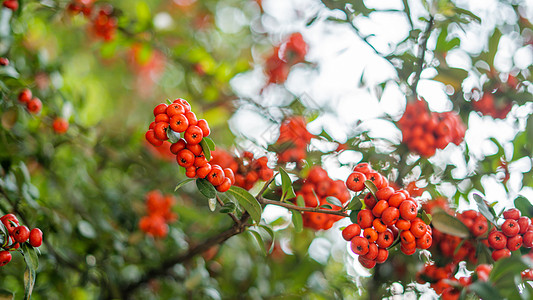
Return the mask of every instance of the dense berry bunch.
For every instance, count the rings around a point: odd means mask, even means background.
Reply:
[[[506,119],[507,115],[511,110],[513,105],[511,102],[499,101],[494,100],[497,95],[487,92],[478,100],[472,100],[472,108],[479,112],[483,115],[487,115],[497,119]]]
[[[306,158],[307,146],[314,136],[310,133],[308,131],[306,127],[306,121],[304,117],[298,116],[294,116],[287,119],[281,124],[279,137],[276,143],[279,147],[278,154],[278,163],[295,162],[299,162]]]
[[[118,20],[113,14],[113,8],[110,6],[102,6],[97,12],[91,19],[92,25],[92,31],[96,36],[101,38],[107,41],[111,41],[114,37],[116,32]]]
[[[522,217],[519,210],[515,208],[503,212],[504,221],[499,230],[495,228],[492,229],[488,236],[488,244],[492,250],[492,257],[495,261],[510,256],[512,251],[519,250],[522,246],[526,248],[533,248],[533,227],[531,224],[531,219],[528,217]]]
[[[377,189],[375,196],[371,191],[364,196],[365,209],[358,212],[357,219],[357,224],[351,224],[342,231],[344,239],[351,242],[351,248],[354,253],[359,255],[359,261],[365,268],[372,268],[377,263],[382,263],[388,258],[388,249],[393,243],[398,235],[400,236],[401,251],[405,254],[412,255],[418,249],[428,249],[432,243],[432,231],[430,226],[425,224],[418,216],[418,204],[405,189],[395,190],[382,175],[372,169],[368,163],[359,163],[346,181],[346,187],[355,192],[362,192],[365,188],[365,180],[373,182]]]
[[[304,61],[308,46],[300,33],[293,33],[285,42],[275,48],[271,56],[266,61],[265,71],[268,76],[268,83],[284,83],[287,79],[291,66]]]
[[[67,10],[73,14],[84,13],[82,14],[88,17],[91,13],[92,12],[93,4],[95,0],[72,0],[67,6]]]
[[[477,281],[488,281],[492,267],[491,265],[483,264],[477,266],[472,276],[462,277],[458,279],[454,276],[457,270],[457,265],[452,263],[440,267],[433,263],[429,263],[425,265],[423,269],[416,274],[417,282],[421,284],[430,283],[430,285],[442,299],[446,299],[455,300],[459,299],[461,293],[461,289],[467,287],[473,283],[474,274]]]
[[[36,97],[33,97],[31,90],[27,88],[25,88],[19,93],[18,98],[19,102],[25,105],[29,112],[33,114],[36,114],[40,112],[42,108],[42,103],[40,99]]]
[[[164,142],[169,139],[168,134],[176,135],[183,134],[183,138],[181,138],[170,146],[170,151],[175,154],[178,164],[186,169],[186,176],[190,178],[206,178],[220,192],[226,192],[235,182],[234,172],[228,168],[223,169],[220,165],[210,163],[206,158],[201,145],[202,139],[210,135],[210,129],[206,120],[202,119],[198,120],[195,114],[191,110],[190,104],[186,100],[179,98],[169,105],[163,103],[156,106],[153,112],[156,120],[150,124],[149,129],[145,134],[146,140],[156,147],[162,146]]]
[[[139,228],[146,233],[155,237],[161,238],[166,236],[168,232],[168,223],[174,222],[177,218],[177,214],[172,211],[172,206],[175,204],[176,200],[172,195],[162,195],[160,191],[155,190],[147,193],[145,197],[146,208],[148,215],[143,217],[139,222]]]
[[[235,179],[235,185],[243,188],[249,190],[254,186],[256,182],[260,180],[267,181],[273,177],[273,170],[268,167],[268,159],[266,156],[255,158],[253,153],[246,151],[242,152],[242,157],[236,157],[225,151],[220,150],[216,150],[211,152],[212,159],[211,159],[210,163],[219,165],[223,168],[228,168],[233,171]]]
[[[331,210],[340,210],[341,207],[329,204],[326,199],[328,197],[334,197],[344,204],[350,199],[350,195],[344,184],[344,182],[340,180],[332,180],[328,175],[326,171],[318,166],[310,168],[307,178],[303,179],[301,187],[296,193],[297,197],[302,196],[305,202],[305,206],[314,208],[323,205],[328,205],[332,206]],[[303,226],[317,230],[321,229],[326,230],[332,227],[333,224],[343,218],[340,216],[320,213],[308,212],[303,212]]]
[[[8,236],[3,236],[3,244],[0,245],[0,268],[11,261],[12,257],[10,251],[13,251],[19,248],[21,244],[28,242],[33,247],[37,247],[41,246],[43,239],[42,232],[39,228],[35,228],[30,231],[25,225],[20,225],[18,220],[14,214],[6,214],[0,218],[0,220],[6,229]]]
[[[418,101],[408,103],[404,114],[398,122],[399,127],[403,135],[403,141],[408,147],[412,151],[426,157],[434,156],[436,149],[444,149],[448,144],[453,143],[457,145],[463,141],[466,129],[458,115],[454,112],[437,113],[428,111],[426,100],[416,100]]]

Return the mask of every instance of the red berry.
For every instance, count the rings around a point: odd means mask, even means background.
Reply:
[[[380,200],[389,200],[390,197],[395,193],[393,188],[391,187],[386,187],[381,189],[376,192],[376,197]],[[394,206],[392,205],[389,203],[390,206]]]
[[[489,276],[492,269],[492,266],[487,264],[481,264],[476,267],[475,271],[477,275],[479,280],[484,281],[488,281]]]
[[[202,167],[198,168],[196,172],[197,172],[197,176],[200,178],[205,178],[211,172],[212,168],[211,164],[208,163]]]
[[[162,145],[163,143],[164,142],[160,140],[155,137],[155,135],[154,130],[151,129],[147,131],[145,135],[146,140],[152,144],[154,146],[158,147]]]
[[[372,172],[372,171],[366,174],[367,180],[368,180],[372,181],[377,188],[380,189],[384,187],[385,187],[383,183],[384,183],[383,176],[380,174],[376,172]]]
[[[368,260],[376,260],[379,250],[377,245],[374,243],[370,243],[369,246],[369,250],[363,257]]]
[[[232,169],[228,168],[224,168],[223,170],[226,177],[227,178],[231,179],[230,180],[231,185],[233,185],[235,182],[235,177],[233,172]]]
[[[186,168],[193,166],[195,158],[195,156],[190,150],[186,149],[183,149],[178,152],[176,159],[179,165]]]
[[[355,172],[351,173],[346,182],[346,184],[347,188],[353,191],[357,192],[362,191],[365,187],[364,183],[366,179],[365,175],[363,173],[359,172]]]
[[[376,261],[374,260],[369,260],[363,257],[364,256],[359,256],[358,259],[362,266],[368,269],[369,269],[373,268],[376,264]]]
[[[401,203],[407,198],[405,194],[400,192],[395,192],[389,199],[389,205],[396,208],[400,207]]]
[[[188,149],[192,152],[197,156],[203,155],[203,150],[201,145],[199,144],[187,144],[186,147]]]
[[[529,229],[523,236],[523,246],[527,248],[532,248],[533,246],[533,231],[529,231]]]
[[[350,241],[355,237],[360,235],[361,231],[361,227],[357,224],[354,223],[346,227],[342,232],[342,236],[346,241]]]
[[[206,120],[205,119],[201,119],[197,121],[197,126],[201,128],[202,132],[204,137],[206,137],[210,135],[210,129]]]
[[[17,10],[19,6],[19,4],[17,0],[6,0],[3,2],[3,6],[7,8],[12,10],[13,11]]]
[[[411,222],[403,219],[399,219],[396,223],[395,226],[400,230],[409,230],[411,226]]]
[[[378,254],[376,258],[376,262],[380,264],[385,262],[387,259],[389,255],[389,251],[388,250],[383,248],[379,248],[378,250]]]
[[[427,231],[423,236],[423,237],[416,240],[417,247],[421,249],[428,249],[432,244],[432,236]]]
[[[154,116],[165,113],[167,108],[167,104],[161,103],[154,108],[153,112]]]
[[[30,233],[30,230],[25,226],[24,225],[16,227],[12,234],[16,242],[21,243],[23,243],[27,241],[29,237]]]
[[[394,225],[398,220],[400,215],[399,210],[395,207],[391,207],[393,206],[386,208],[383,212],[381,216],[381,220],[382,219],[384,224],[387,225]]]
[[[370,227],[365,229],[364,228],[363,235],[369,242],[370,243],[372,243],[376,241],[378,237],[378,234],[375,229],[374,229]]]
[[[169,123],[170,119],[170,118],[167,114],[163,113],[164,114],[158,114],[155,118],[155,123],[163,122],[168,123]]]
[[[174,154],[176,154],[183,149],[185,149],[187,145],[185,140],[183,139],[181,139],[174,143],[170,146],[170,151]]]
[[[186,131],[189,125],[187,118],[182,114],[176,114],[169,121],[171,129],[175,131],[176,132],[181,133]]]
[[[230,179],[226,177],[220,185],[216,186],[217,191],[222,192],[220,193],[225,192],[230,189],[231,185],[231,181]]]
[[[523,216],[524,217],[520,217],[517,222],[519,223],[520,229],[519,234],[525,234],[527,231],[529,227],[530,224],[531,226],[531,221],[529,217]]]
[[[519,250],[522,245],[523,239],[521,235],[516,235],[507,239],[507,247],[510,251],[514,251]]]
[[[225,176],[222,168],[218,165],[212,165],[212,169],[208,175],[207,178],[210,183],[215,187],[223,183]]]
[[[367,239],[363,237],[357,236],[351,240],[351,250],[356,254],[360,255],[364,255],[368,253],[369,249],[369,243]]]
[[[364,209],[360,211],[359,212],[357,216],[357,222],[359,226],[363,229],[365,229],[371,227],[374,219],[374,217],[372,213],[369,209]]]
[[[489,246],[497,250],[505,248],[507,244],[507,239],[505,235],[502,232],[498,231],[494,231],[490,233],[488,237]]]
[[[205,166],[208,162],[204,155],[199,155],[201,156],[196,156],[194,162],[194,166],[197,167],[201,167]]]
[[[186,168],[186,173],[185,175],[190,178],[194,178],[197,174],[196,170],[198,169],[194,166],[191,166]]]
[[[190,125],[192,126],[196,126],[198,121],[196,115],[191,111],[187,112],[186,111],[185,115],[188,120]]]
[[[474,236],[478,237],[482,235],[487,232],[488,228],[488,224],[486,219],[482,219],[484,220],[479,220],[475,222],[472,226],[471,230],[474,235]]]
[[[30,231],[29,240],[29,242],[32,247],[37,247],[41,246],[43,238],[43,234],[41,230],[39,228],[35,228]]]
[[[42,103],[40,99],[38,98],[33,98],[28,102],[27,103],[27,109],[28,109],[30,113],[35,114],[39,113],[41,111],[42,107]]]
[[[9,234],[12,235],[16,227],[17,228],[19,226],[19,222],[15,215],[11,214],[7,214],[0,218],[0,220],[6,228]]]
[[[492,253],[492,257],[494,261],[497,261],[503,258],[510,257],[511,255],[510,249],[504,248],[502,249],[497,250]]]
[[[185,109],[181,104],[177,103],[173,103],[166,108],[166,114],[171,118],[176,115],[184,115],[185,113]]]
[[[388,202],[385,200],[381,200],[379,201],[378,201],[374,207],[373,206],[372,212],[375,217],[380,217],[382,214],[389,206]]]
[[[12,257],[11,253],[8,251],[0,251],[0,267],[4,266],[5,265],[11,261]]]
[[[369,193],[368,192],[364,198],[364,202],[367,209],[373,209],[374,207],[377,203],[376,197],[370,192]]]
[[[191,110],[191,106],[190,105],[185,99],[179,98],[175,100],[174,99],[173,103],[177,103],[181,104],[184,108],[186,112],[190,111]]]
[[[9,61],[8,59],[4,57],[0,57],[0,66],[5,66],[9,65]]]
[[[517,220],[520,218],[521,214],[519,210],[515,208],[513,208],[503,212],[503,217],[506,219],[510,219]]]
[[[169,126],[169,124],[164,122],[159,122],[158,124],[157,122],[154,128],[154,133],[156,138],[162,141],[164,141],[168,140],[168,137],[166,131]]]
[[[520,230],[520,227],[517,221],[513,219],[508,219],[502,224],[501,228],[502,232],[508,237],[512,237],[518,234]]]
[[[376,242],[379,247],[382,248],[387,248],[392,245],[393,241],[394,243],[394,238],[393,233],[389,230],[386,231],[378,234],[378,238]]]
[[[417,213],[417,209],[416,204],[412,201],[408,200],[406,200],[401,203],[399,208],[400,214],[401,217],[406,220],[411,221],[416,217]]]
[[[407,230],[406,231],[402,231],[400,234],[400,237],[402,244],[407,244],[415,242],[415,237],[412,233],[411,231]]]
[[[416,222],[412,222],[411,225],[410,231],[413,235],[414,237],[419,238],[423,237],[426,232],[427,232],[427,228],[426,224],[422,221],[414,221]]]
[[[29,102],[32,98],[32,93],[30,89],[26,88],[19,93],[18,98],[19,102],[24,103],[25,103]]]
[[[52,125],[55,132],[59,134],[63,134],[66,133],[69,127],[69,122],[63,118],[59,117],[55,118]]]
[[[371,171],[372,170],[369,164],[367,163],[360,163],[354,167],[353,171],[357,171],[365,174]]]
[[[197,126],[193,125],[189,122],[189,126],[185,133],[184,137],[188,144],[198,144],[202,141],[203,137],[203,134],[201,129]]]

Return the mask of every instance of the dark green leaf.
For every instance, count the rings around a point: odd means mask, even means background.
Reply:
[[[432,221],[432,216],[428,214],[424,211],[422,211],[420,212],[421,216],[421,218],[428,226]]]
[[[232,202],[228,202],[224,204],[220,210],[220,213],[230,213],[234,212],[236,207],[234,203]]]
[[[176,192],[176,191],[184,185],[194,180],[193,178],[190,178],[186,179],[182,181],[177,184],[174,191]]]
[[[252,234],[253,238],[254,237],[263,253],[266,256],[268,254],[265,247],[264,242],[261,236],[258,232],[253,230],[249,230],[248,232]]]
[[[522,215],[530,217],[533,216],[533,206],[530,201],[526,198],[522,196],[518,196],[514,201],[514,204],[517,209],[519,209]]]
[[[216,190],[214,186],[207,180],[203,178],[200,178],[196,179],[196,184],[198,189],[203,195],[209,199],[215,198],[216,196]]]
[[[326,199],[327,202],[333,205],[337,206],[342,207],[342,202],[338,199],[337,198],[332,196],[328,196]]]
[[[370,191],[376,200],[377,201],[378,199],[376,195],[377,190],[378,190],[374,183],[373,182],[369,180],[365,180],[364,184]]]
[[[295,199],[298,201],[296,201],[298,206],[303,207],[307,206],[305,205],[305,201],[302,195],[297,195],[299,196]]]
[[[489,276],[490,281],[496,284],[501,280],[507,277],[512,276],[516,274],[520,274],[520,272],[530,267],[526,260],[523,259],[519,256],[512,256],[507,258],[501,259],[495,262],[492,270]]]
[[[238,202],[250,215],[253,220],[257,223],[261,221],[262,208],[258,201],[247,191],[239,187],[232,186],[227,192],[233,196]]]
[[[206,143],[210,150],[211,151],[215,150],[216,145],[215,145],[214,141],[210,138],[208,137],[204,137],[202,140]]]
[[[354,196],[350,202],[346,207],[345,210],[347,210],[358,211],[362,209],[362,203],[360,199],[356,196]]]
[[[328,204],[322,204],[324,205],[320,205],[319,207],[325,209],[332,209],[332,206]]]
[[[357,223],[357,218],[359,211],[355,210],[354,210],[350,213],[349,218],[350,216],[350,221],[353,223]]]
[[[282,203],[285,199],[289,198],[288,199],[296,197],[294,190],[292,186],[292,182],[288,174],[284,169],[280,167],[279,170],[282,182],[282,197],[281,199]]]
[[[272,253],[273,249],[274,249],[274,245],[275,237],[274,232],[269,226],[263,225],[259,225],[259,227],[264,229],[269,235],[271,239],[271,245],[268,252],[269,254]]]
[[[302,215],[299,211],[293,210],[291,210],[292,216],[292,221],[294,225],[296,233],[297,232],[301,232],[303,229],[303,219]]]
[[[209,143],[207,142],[207,138],[203,138],[200,143],[201,146],[205,157],[207,161],[210,161],[211,159],[211,150],[213,150],[209,147]]]
[[[468,289],[484,300],[498,300],[503,298],[499,295],[498,289],[497,291],[489,282],[481,281],[477,281],[468,286]]]
[[[432,223],[435,228],[441,232],[456,236],[461,238],[465,238],[469,236],[469,229],[461,221],[442,210],[436,210],[432,215]]]
[[[473,197],[479,209],[479,212],[490,222],[495,226],[497,226],[497,218],[495,214],[494,215],[494,210],[491,210],[487,205],[483,199],[479,194],[473,194]]]

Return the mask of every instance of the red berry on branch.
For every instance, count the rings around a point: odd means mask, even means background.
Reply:
[[[508,219],[502,224],[501,228],[502,232],[508,237],[512,237],[518,234],[520,230],[520,226],[519,226],[517,221],[514,220],[516,219]]]
[[[212,165],[212,169],[208,175],[207,178],[210,183],[215,187],[219,185],[224,181],[225,177],[223,170],[219,165]]]
[[[507,238],[502,232],[498,231],[494,231],[490,233],[488,237],[489,246],[497,250],[505,248],[507,244]]]
[[[12,257],[11,253],[8,251],[0,251],[0,267],[4,266],[11,261]]]
[[[359,236],[361,232],[361,227],[357,224],[349,224],[342,232],[342,237],[347,241],[351,241],[355,236]]]
[[[154,146],[158,147],[162,145],[163,143],[164,142],[160,140],[155,137],[155,135],[154,130],[151,129],[147,131],[145,135],[146,140]]]
[[[365,229],[371,227],[374,219],[374,215],[371,213],[373,212],[368,209],[364,209],[360,211],[359,212],[357,216],[357,222],[362,229]]]
[[[493,252],[492,255],[491,255],[494,261],[497,261],[503,258],[510,257],[511,255],[511,253],[509,249],[505,248],[501,249],[500,249]]]
[[[166,114],[171,118],[177,115],[185,115],[186,112],[184,106],[178,103],[172,103],[174,104],[170,104],[166,109]]]
[[[206,137],[210,135],[210,129],[206,120],[204,119],[200,119],[199,121],[198,119],[197,125],[202,131],[204,137]]]
[[[154,108],[153,112],[154,116],[158,116],[157,115],[166,113],[167,105],[168,104],[161,103]]]
[[[169,121],[171,129],[179,133],[185,132],[189,126],[189,122],[188,121],[184,114],[177,114],[173,116],[172,117]]]
[[[351,250],[356,254],[360,255],[364,255],[368,253],[369,249],[369,243],[367,239],[363,237],[355,236],[351,241]]]
[[[43,238],[43,234],[41,230],[39,228],[35,228],[30,231],[29,240],[29,242],[32,247],[40,247],[42,243]]]
[[[347,188],[353,191],[357,192],[362,191],[365,187],[364,183],[366,179],[366,177],[363,173],[355,171],[356,172],[351,173],[346,182],[346,184]]]
[[[504,219],[509,220],[507,219],[517,220],[519,219],[521,215],[520,210],[516,209],[517,208],[513,208],[508,210],[507,210],[503,212],[503,215]]]
[[[38,98],[33,98],[26,104],[29,112],[33,114],[36,114],[40,112],[42,108],[42,103],[40,99]]]
[[[201,129],[197,126],[193,125],[189,125],[188,129],[185,132],[185,133],[184,137],[188,144],[198,144],[202,141],[203,137],[203,134]],[[191,124],[190,121],[189,124]]]
[[[69,122],[65,119],[60,117],[56,117],[58,118],[54,119],[52,126],[55,132],[59,134],[63,134],[66,133],[69,127]]]
[[[30,233],[30,230],[25,226],[24,225],[16,227],[12,234],[16,242],[21,243],[23,243],[27,241],[29,237]]]
[[[15,215],[13,214],[6,214],[0,218],[0,220],[6,228],[9,234],[12,235],[14,230],[19,226],[19,222]]]
[[[193,166],[195,160],[195,156],[190,150],[186,149],[183,149],[178,152],[176,159],[179,165],[185,168],[187,168]]]
[[[165,122],[160,122],[155,124],[154,131],[155,137],[161,141],[165,141],[169,139],[168,138],[166,131],[169,126],[169,124]]]
[[[8,59],[4,57],[0,57],[0,66],[5,66],[9,65],[9,61]]]

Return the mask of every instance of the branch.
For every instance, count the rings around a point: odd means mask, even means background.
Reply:
[[[262,204],[270,204],[279,206],[294,210],[300,211],[303,212],[313,212],[327,214],[336,215],[346,217],[350,216],[348,214],[342,211],[331,210],[309,207],[302,207],[295,205],[283,202],[265,199],[262,197],[257,197],[257,200]]]
[[[413,84],[411,85],[411,89],[416,100],[417,96],[417,86],[420,79],[421,73],[423,71],[423,67],[425,58],[425,54],[427,49],[427,44],[433,25],[434,17],[435,16],[431,15],[425,30],[424,32],[423,39],[421,42],[421,48],[420,52],[418,56],[419,58],[417,64],[417,72],[416,70],[415,76],[413,80]]]
[[[139,279],[124,286],[120,290],[120,295],[122,299],[128,299],[130,294],[140,286],[154,278],[167,274],[171,268],[178,264],[188,261],[195,256],[204,252],[215,245],[221,244],[230,238],[245,231],[250,216],[246,211],[238,221],[240,222],[235,224],[229,229],[209,238],[202,243],[190,248],[187,252],[163,261],[159,266],[148,271]]]

